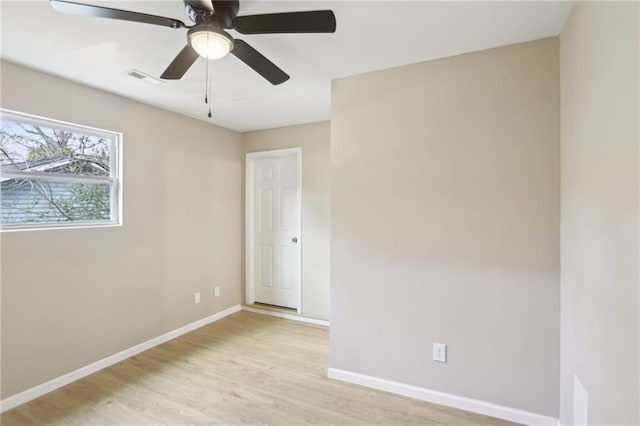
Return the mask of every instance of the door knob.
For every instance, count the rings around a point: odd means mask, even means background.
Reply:
[[[298,241],[297,237],[293,237],[291,240],[292,242],[297,243]]]

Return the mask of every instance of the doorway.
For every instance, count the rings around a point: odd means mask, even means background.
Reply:
[[[245,183],[246,209],[245,225],[246,229],[246,304],[258,303],[294,309],[301,314],[301,159],[302,151],[300,147],[287,149],[248,153],[246,157],[246,179]]]

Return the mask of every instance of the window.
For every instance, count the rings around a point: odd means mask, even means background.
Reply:
[[[18,229],[106,225],[120,224],[120,201],[119,157],[121,134],[42,118],[4,110],[0,110],[0,226],[3,230]]]

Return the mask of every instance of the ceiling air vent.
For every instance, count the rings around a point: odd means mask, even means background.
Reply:
[[[128,75],[135,78],[139,79],[148,83],[156,86],[161,84],[164,82],[163,81],[157,78],[138,70],[134,69],[129,69],[127,72]]]

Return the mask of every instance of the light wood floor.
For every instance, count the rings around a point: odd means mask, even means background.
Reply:
[[[328,359],[328,330],[287,320],[245,312],[240,312],[138,355],[5,413],[0,418],[1,425],[179,425],[188,424],[237,425],[301,425],[305,424],[366,425],[506,425],[510,423],[332,380],[325,378]]]

